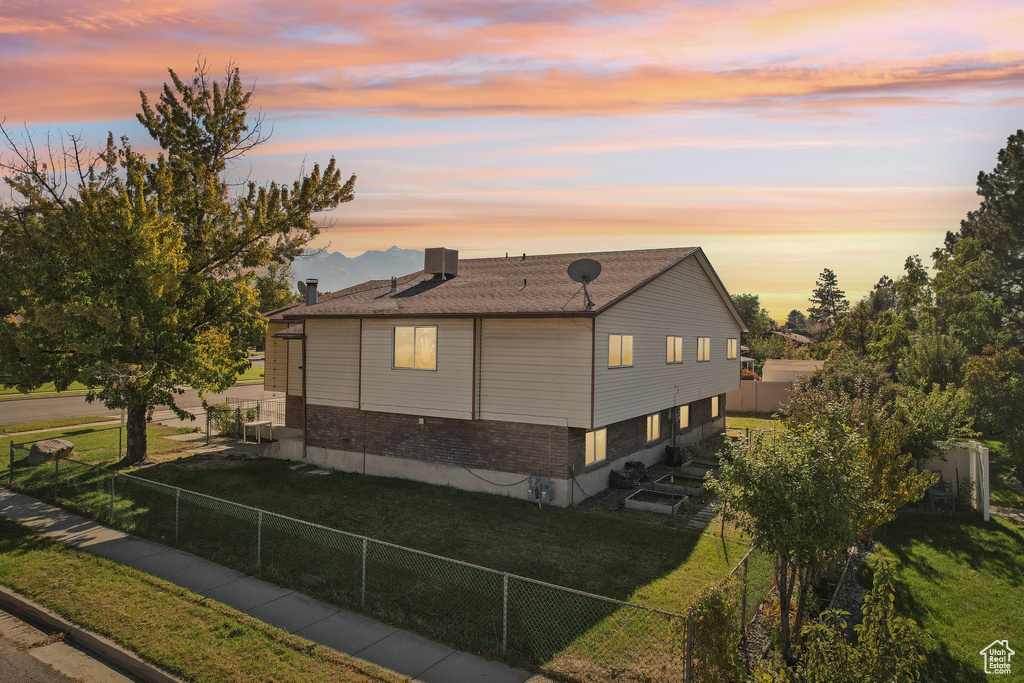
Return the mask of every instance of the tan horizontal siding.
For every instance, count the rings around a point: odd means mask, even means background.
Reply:
[[[302,396],[302,382],[304,369],[302,363],[302,340],[289,339],[287,344],[288,360],[287,396]]]
[[[473,324],[472,319],[364,319],[363,324],[362,379],[361,408],[365,410],[417,415],[468,419],[472,418]],[[427,325],[437,326],[437,351],[436,370],[397,369],[392,367],[392,330],[395,325],[410,326]]]
[[[740,329],[709,277],[695,257],[690,257],[596,318],[595,355],[595,426],[602,426],[739,388],[740,360],[726,360],[727,338],[740,338]],[[628,368],[608,368],[608,334],[633,334],[634,364]],[[683,340],[683,363],[666,364],[666,336],[681,336]],[[711,361],[697,362],[697,337],[711,337]]]
[[[308,370],[306,382],[307,402],[338,407],[358,408],[359,366],[359,320],[313,319],[306,322],[306,363]]]
[[[478,323],[481,327],[479,395],[479,419],[579,427],[588,427],[590,420],[590,390],[591,320],[533,319],[518,320],[484,319]]]
[[[280,322],[268,322],[266,335],[264,373],[264,391],[284,392],[287,388],[287,340],[274,337],[273,335],[286,329],[290,323]]]

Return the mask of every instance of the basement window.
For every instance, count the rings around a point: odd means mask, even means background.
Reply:
[[[680,429],[684,429],[689,427],[689,405],[682,405],[678,407],[678,425]]]
[[[437,334],[437,326],[395,326],[393,341],[393,367],[401,369],[436,370]]]
[[[729,338],[731,339],[727,339],[727,359],[736,359],[738,355],[738,340],[734,338]]]
[[[647,442],[657,441],[660,437],[660,421],[661,413],[655,413],[647,416]]]
[[[713,419],[719,417],[719,397],[714,395],[711,399],[711,418]]]
[[[706,337],[699,337],[697,340],[697,348],[698,352],[697,357],[698,362],[710,361],[710,338]]]
[[[590,431],[586,433],[585,458],[585,464],[588,466],[606,459],[606,451],[607,431],[606,427],[601,429]]]
[[[683,338],[678,336],[668,336],[666,339],[666,363],[681,363],[683,360]]]
[[[609,341],[608,364],[608,368],[621,367],[629,367],[633,365],[633,335],[609,334]]]

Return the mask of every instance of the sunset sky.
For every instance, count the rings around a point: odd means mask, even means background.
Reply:
[[[273,137],[234,172],[261,180],[293,180],[301,165],[336,157],[344,171],[357,173],[356,200],[335,212],[318,245],[353,256],[371,248],[449,246],[468,256],[702,245],[731,293],[757,292],[776,319],[802,308],[821,268],[830,266],[852,298],[860,298],[882,274],[898,275],[907,254],[927,256],[977,203],[974,186],[978,170],[991,170],[1008,135],[1024,125],[1024,2],[934,1],[805,2],[801,0],[661,2],[657,0],[411,0],[262,2],[0,1],[0,119],[37,137],[78,132],[98,146],[109,129],[145,148],[146,134],[134,120],[140,88],[156,95],[170,66],[186,77],[201,55],[218,74],[233,60],[273,128]]]

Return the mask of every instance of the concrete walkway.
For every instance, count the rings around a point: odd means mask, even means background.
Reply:
[[[133,567],[225,604],[304,638],[427,683],[455,683],[485,681],[489,683],[522,683],[531,677],[531,673],[472,655],[290,590],[278,587],[188,553],[118,531],[24,495],[0,489],[0,514],[58,541]]]

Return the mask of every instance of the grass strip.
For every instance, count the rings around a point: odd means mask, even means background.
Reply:
[[[0,426],[0,434],[13,434],[30,431],[54,429],[65,427],[88,424],[108,422],[114,422],[120,419],[120,415],[112,413],[107,416],[99,415],[70,417],[39,421],[12,425]],[[47,435],[41,435],[40,438]]]
[[[368,663],[350,658],[285,632],[224,605],[137,570],[49,540],[12,521],[0,518],[0,582],[81,626],[113,640],[169,672],[192,681],[398,681],[407,680]]]

